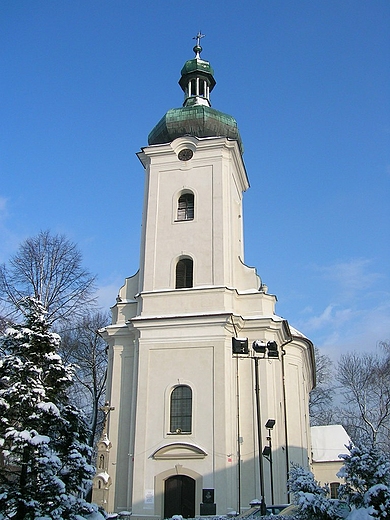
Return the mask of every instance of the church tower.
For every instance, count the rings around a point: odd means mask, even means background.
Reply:
[[[286,480],[291,461],[308,467],[309,445],[308,395],[314,383],[314,360],[312,343],[275,313],[276,297],[268,292],[255,270],[244,263],[242,199],[249,183],[242,155],[243,147],[235,118],[211,107],[210,96],[216,82],[211,64],[201,57],[200,34],[192,58],[184,64],[179,84],[185,94],[183,107],[169,110],[149,134],[148,145],[137,154],[145,171],[145,190],[139,272],[125,281],[113,310],[113,322],[103,333],[109,346],[108,401],[114,409],[109,416],[110,464],[106,471],[110,482],[107,511],[131,510],[133,517],[161,519],[178,514],[188,517],[204,514],[224,514],[245,509],[253,498],[259,498],[268,504],[288,502]]]

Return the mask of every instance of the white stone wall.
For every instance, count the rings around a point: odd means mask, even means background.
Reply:
[[[189,476],[196,481],[195,507],[198,515],[203,487],[214,489],[218,515],[239,508],[238,488],[241,487],[241,509],[259,494],[259,467],[253,359],[232,357],[231,336],[247,337],[250,345],[256,340],[275,341],[286,350],[278,359],[259,361],[262,443],[266,445],[265,421],[270,418],[277,420],[272,435],[275,502],[287,502],[286,477],[289,461],[295,461],[307,467],[309,455],[308,393],[313,384],[314,362],[311,342],[305,338],[292,334],[286,321],[275,315],[275,296],[259,290],[261,283],[256,271],[243,263],[242,194],[248,187],[248,181],[237,143],[224,138],[198,139],[184,136],[169,144],[150,146],[138,154],[146,171],[146,184],[140,271],[135,277],[127,279],[113,310],[113,325],[107,328],[105,336],[110,347],[108,398],[115,410],[110,414],[109,437],[112,443],[109,472],[112,480],[109,496],[109,511],[131,510],[135,517],[163,517],[164,508],[164,480],[170,476],[180,474]],[[169,430],[170,393],[176,384],[189,384],[193,393],[192,433],[172,435]],[[194,258],[194,288],[175,290],[175,263],[183,253]],[[175,222],[177,199],[183,189],[190,189],[195,194],[195,216],[193,221]],[[263,460],[266,501],[270,502],[269,463]],[[177,154],[183,148],[192,148],[195,156],[188,162],[178,161]]]

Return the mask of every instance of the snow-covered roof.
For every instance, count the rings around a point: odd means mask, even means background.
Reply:
[[[95,478],[101,478],[107,485],[108,481],[109,483],[110,477],[106,471],[103,471],[96,474]]]
[[[329,425],[325,426],[311,426],[312,458],[314,462],[322,462],[339,461],[339,454],[348,452],[347,451],[345,446],[350,443],[350,438],[342,425]]]
[[[301,337],[305,339],[309,339],[304,334],[294,327],[290,325],[290,330],[293,336]]]

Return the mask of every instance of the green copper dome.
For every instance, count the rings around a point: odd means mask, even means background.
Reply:
[[[189,135],[201,138],[204,137],[227,137],[238,141],[241,153],[243,153],[242,144],[236,120],[231,116],[204,105],[193,105],[180,108],[176,108],[170,109],[149,134],[148,141],[150,145],[166,143],[170,142],[177,138],[185,135]]]
[[[214,75],[214,71],[209,62],[199,58],[195,58],[187,61],[184,65],[181,71],[181,78],[179,81],[180,87],[187,82],[187,75],[193,73],[201,73],[206,74],[210,76],[210,80],[215,86],[215,80],[213,76]]]
[[[216,83],[213,70],[209,62],[200,58],[201,47],[198,42],[202,36],[199,32],[197,37],[198,43],[194,48],[195,58],[186,62],[182,69],[179,84],[184,92],[185,97],[183,107],[170,109],[151,131],[148,137],[149,145],[168,143],[181,136],[188,135],[201,138],[208,137],[226,137],[237,141],[242,154],[243,147],[236,120],[232,116],[211,108],[210,99],[210,94]]]

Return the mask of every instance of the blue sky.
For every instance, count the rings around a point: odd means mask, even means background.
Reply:
[[[193,57],[193,36],[200,30],[205,34],[202,57],[212,63],[217,84],[211,96],[212,106],[237,118],[245,149],[244,159],[252,188],[244,196],[245,262],[255,267],[271,292],[278,296],[277,312],[333,357],[342,351],[374,349],[378,341],[390,338],[389,192],[390,178],[390,1],[386,0],[259,0],[192,2],[177,1],[51,0],[2,0],[0,4],[0,179],[0,262],[5,262],[23,240],[45,229],[64,234],[79,245],[87,268],[98,275],[100,302],[111,306],[124,279],[138,269],[144,171],[134,153],[147,144],[147,134],[168,109],[182,104],[182,93],[177,83],[183,63]]]

